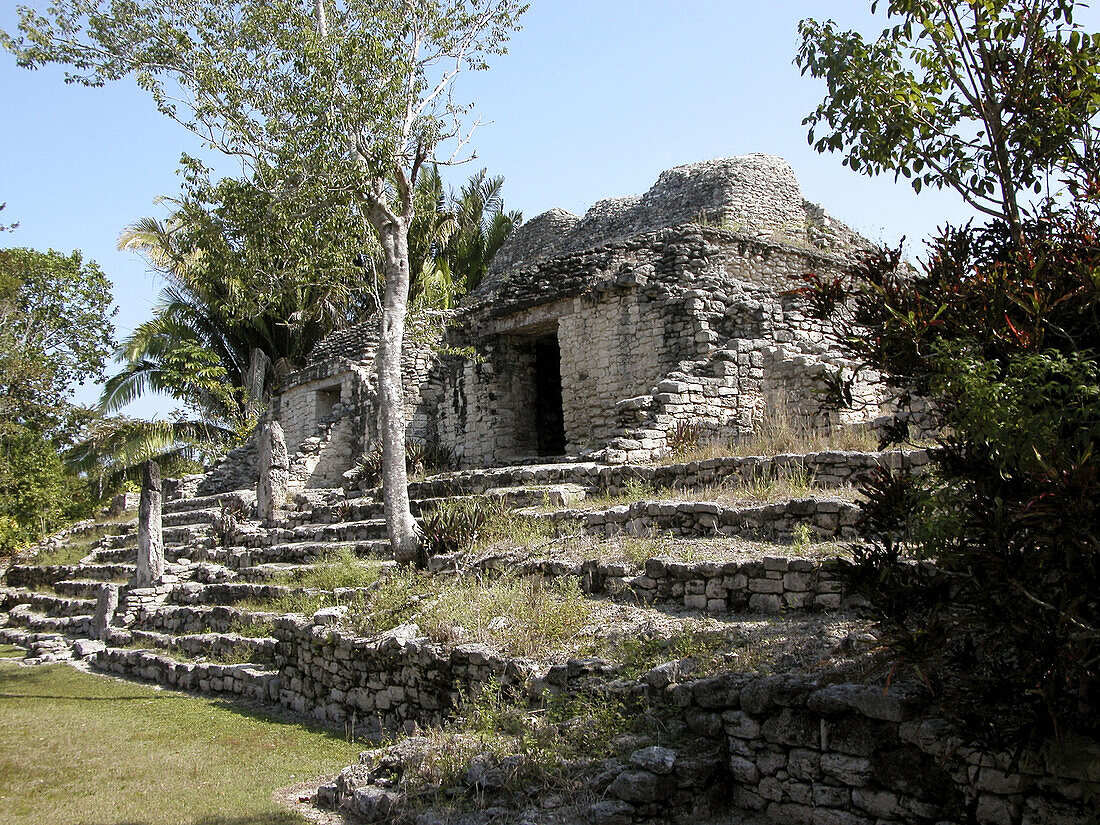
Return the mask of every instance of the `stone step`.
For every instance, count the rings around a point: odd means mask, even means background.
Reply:
[[[87,558],[87,563],[92,564],[136,563],[136,547],[122,547],[124,548],[100,549],[93,551]]]
[[[162,536],[165,544],[187,544],[198,539],[209,537],[213,532],[209,524],[204,523],[200,524],[190,524],[162,526]]]
[[[623,535],[646,535],[654,532],[683,537],[735,536],[749,538],[790,538],[801,525],[806,525],[812,536],[819,539],[856,537],[860,507],[849,500],[829,497],[805,497],[758,505],[732,506],[714,502],[671,500],[644,500],[600,510],[563,510],[548,514],[529,513],[532,517],[580,525],[589,533],[608,536]]]
[[[521,487],[535,485],[550,485],[571,484],[586,488],[599,488],[601,472],[616,469],[589,462],[577,462],[502,467],[476,470],[467,470],[440,474],[409,485],[409,495],[418,499],[447,498],[463,495],[476,495],[503,488]],[[379,490],[370,492],[375,495],[381,494]]]
[[[212,526],[220,522],[222,513],[221,508],[202,508],[170,513],[164,513],[162,517],[162,527],[188,526]]]
[[[135,545],[137,538],[137,531],[135,529],[125,533],[106,536],[99,542],[99,549],[112,549]]]
[[[92,615],[75,615],[55,616],[35,611],[27,603],[13,607],[8,613],[9,626],[16,627],[24,627],[28,630],[35,633],[60,633],[72,636],[90,637],[92,635],[93,619]]]
[[[101,564],[97,563],[83,563],[75,565],[50,565],[46,566],[28,565],[11,565],[5,575],[5,582],[12,587],[20,587],[35,588],[52,585],[58,581],[77,578],[84,578],[105,581],[125,579],[133,575],[135,565],[120,563]]]
[[[181,605],[165,604],[154,613],[139,616],[132,628],[174,634],[230,633],[244,626],[271,623],[278,614],[243,610],[230,605]]]
[[[226,664],[184,662],[158,651],[109,647],[92,657],[91,662],[96,669],[143,679],[157,684],[206,693],[226,693],[238,695],[258,701],[278,702],[280,683],[278,672],[258,663]]]
[[[380,557],[389,557],[390,549],[388,541],[383,538],[351,541],[315,541],[287,542],[264,547],[242,547],[230,549],[227,553],[227,566],[236,569],[274,562],[289,563],[308,563],[332,553],[348,548],[355,556],[363,558]]]
[[[190,634],[174,634],[144,630],[131,630],[130,635],[130,646],[154,648],[194,658],[212,658],[227,662],[240,657],[240,661],[270,664],[274,658],[276,641],[275,637],[251,637],[229,632]]]
[[[110,563],[97,563],[80,565],[75,568],[72,575],[65,578],[79,577],[101,581],[109,581],[127,579],[131,578],[134,574],[136,563],[114,562]]]
[[[192,582],[177,585],[170,594],[169,602],[178,605],[205,606],[231,606],[247,600],[256,600],[263,601],[293,596],[335,595],[342,600],[349,600],[369,590],[369,588],[339,588],[333,591],[328,591],[272,584],[243,582],[239,581],[204,585]]]
[[[163,502],[163,514],[177,514],[193,510],[216,509],[220,512],[222,505],[242,505],[249,508],[255,501],[255,490],[237,490],[208,496],[179,499]]]
[[[876,467],[885,466],[909,472],[920,472],[929,460],[926,449],[882,451],[827,451],[769,456],[728,456],[664,465],[641,464],[603,465],[590,462],[570,462],[508,466],[443,473],[409,485],[410,496],[420,499],[482,494],[494,489],[541,485],[569,484],[615,494],[630,480],[646,482],[660,488],[687,488],[723,482],[736,484],[750,482],[755,478],[796,473],[809,475],[818,486],[827,487],[852,483],[855,478]],[[375,499],[381,494],[378,488],[366,492]]]
[[[386,527],[383,519],[371,519],[363,521],[348,521],[322,525],[312,524],[301,525],[292,530],[292,541],[336,542],[341,541],[361,541],[384,538],[386,534]]]
[[[55,583],[53,587],[59,594],[75,598],[96,600],[99,590],[103,583],[93,579],[72,579],[70,580],[63,580]]]
[[[27,605],[36,610],[55,617],[89,614],[94,612],[96,601],[92,599],[63,596],[23,589],[5,591],[6,600],[10,599],[12,603],[19,605]]]

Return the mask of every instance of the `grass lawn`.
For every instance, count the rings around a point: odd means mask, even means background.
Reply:
[[[0,646],[0,819],[7,825],[76,825],[288,825],[305,821],[274,804],[271,791],[335,771],[356,760],[363,744],[347,742],[337,734],[269,720],[227,702],[154,689],[80,672],[63,664],[22,669],[11,659],[17,649]]]

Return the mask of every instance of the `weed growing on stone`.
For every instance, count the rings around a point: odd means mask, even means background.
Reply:
[[[349,620],[357,633],[374,635],[412,621],[436,641],[455,643],[474,641],[486,642],[507,655],[540,657],[561,649],[590,621],[590,609],[575,579],[569,578],[552,582],[507,576],[491,581],[464,579],[443,580],[415,572],[403,572],[382,579],[367,598],[350,605]]]
[[[555,793],[583,792],[585,783],[575,781],[578,775],[591,767],[594,759],[622,755],[625,749],[620,734],[646,732],[655,719],[640,701],[624,697],[580,693],[567,696],[549,696],[541,706],[531,706],[523,696],[493,680],[474,693],[461,696],[457,716],[443,728],[426,732],[419,747],[401,765],[399,784],[409,801],[450,806],[456,801],[447,789],[480,781],[494,782],[493,774],[507,777],[509,786]]]
[[[328,590],[365,587],[378,580],[382,563],[379,559],[359,559],[350,547],[344,546],[329,551],[315,560],[311,567],[300,569],[280,577],[281,583],[309,589]]]
[[[41,566],[62,565],[76,565],[94,550],[102,537],[97,535],[70,539],[65,543],[39,553],[34,559],[34,563]]]
[[[228,631],[244,637],[255,638],[265,638],[274,636],[274,619],[255,620],[244,616],[238,616],[229,626]]]
[[[792,548],[796,554],[805,554],[813,544],[814,534],[812,527],[804,521],[794,526],[792,542]]]
[[[662,460],[661,464],[685,463],[723,457],[770,456],[781,454],[804,454],[825,451],[878,451],[879,439],[873,428],[867,424],[809,429],[797,426],[784,414],[775,414],[760,421],[752,432],[722,441],[702,441],[696,446],[673,452]]]
[[[657,489],[653,483],[642,479],[630,478],[625,481],[619,493],[613,495],[609,494],[604,494],[587,499],[582,505],[584,509],[603,509],[614,506],[627,505],[640,501],[655,499],[659,494]]]
[[[349,599],[330,592],[305,591],[290,591],[274,598],[266,599],[243,599],[235,605],[242,611],[275,613],[279,614],[298,613],[310,616],[322,608],[326,607],[337,606],[348,603]]]
[[[729,663],[726,655],[735,644],[728,632],[708,628],[704,622],[697,620],[686,620],[671,634],[643,634],[617,637],[608,641],[599,654],[621,664],[627,678],[636,678],[661,663],[678,660],[693,659],[692,675],[699,676],[718,671]]]

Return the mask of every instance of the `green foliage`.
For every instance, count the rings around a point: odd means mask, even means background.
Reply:
[[[485,498],[464,498],[443,501],[438,506],[424,514],[421,520],[421,527],[425,549],[430,555],[449,554],[469,550],[473,544],[486,536],[486,529],[490,522],[504,515],[504,507],[500,504]]]
[[[502,176],[488,177],[485,168],[471,176],[459,193],[446,193],[437,167],[433,165],[421,173],[415,186],[415,215],[409,229],[410,269],[416,274],[411,293],[414,306],[449,309],[465,294],[479,285],[492,258],[523,217],[519,212],[505,212],[501,191],[504,181]]]
[[[881,252],[856,269],[834,314],[851,322],[848,348],[902,391],[930,397],[946,435],[933,460],[933,472],[916,481],[882,473],[868,480],[864,523],[879,535],[876,543],[860,551],[859,575],[893,631],[895,649],[922,673],[947,707],[995,740],[1074,729],[1096,732],[1100,697],[1096,693],[1100,648],[1100,491],[1096,450],[1100,419],[1100,228],[1094,216],[1082,212],[1048,215],[1042,223],[1023,225],[1019,242],[1006,224],[947,230],[931,244],[932,254],[920,275],[905,270],[896,252]],[[907,552],[936,561],[938,575],[920,567],[898,573],[896,561]]]
[[[84,413],[66,401],[75,385],[99,376],[113,336],[110,282],[94,262],[84,262],[79,251],[67,256],[51,250],[45,253],[27,249],[0,249],[0,552],[7,552],[47,534],[68,520],[86,516],[98,505],[102,491],[89,489],[87,483],[64,467],[58,454],[69,446]]]
[[[804,122],[809,128],[808,141],[819,151],[840,151],[850,169],[872,175],[890,171],[909,180],[918,193],[923,186],[951,187],[979,212],[1004,219],[1018,232],[1025,193],[1043,191],[1049,172],[1069,174],[1076,192],[1095,193],[1097,182],[1090,160],[1096,139],[1092,124],[1100,105],[1100,34],[1087,34],[1073,23],[1074,0],[983,0],[958,4],[936,0],[874,0],[870,9],[885,6],[889,24],[873,42],[852,31],[839,31],[831,21],[803,20],[799,27],[802,40],[796,60],[803,73],[826,81],[828,96]]]
[[[67,471],[59,456],[59,445],[55,439],[28,427],[9,424],[0,443],[0,554],[7,554],[18,548],[44,537],[68,522],[89,516],[103,499],[85,480]]]
[[[60,423],[67,409],[65,400],[76,385],[99,376],[113,338],[111,284],[95,262],[84,262],[79,250],[67,256],[52,250],[46,253],[21,248],[0,250],[0,435],[10,424],[22,424],[43,432]]]
[[[230,436],[226,431],[203,423],[183,421],[150,421],[122,416],[105,416],[97,411],[88,411],[88,418],[74,435],[73,443],[61,455],[68,470],[79,474],[93,484],[101,497],[108,497],[112,490],[121,490],[128,486],[139,488],[141,468],[147,460],[156,460],[165,476],[177,476],[202,470],[202,459],[208,459],[218,454],[218,447],[224,445]]]
[[[363,318],[378,305],[370,283],[355,264],[370,229],[348,204],[322,189],[297,183],[279,170],[261,166],[246,180],[224,179],[215,185],[206,181],[207,170],[190,160],[184,195],[167,221],[144,219],[126,229],[118,246],[141,253],[154,270],[168,281],[152,319],[139,326],[117,352],[125,368],[107,383],[102,405],[112,411],[148,390],[163,392],[184,404],[202,421],[229,429],[245,429],[251,404],[263,403],[277,379],[276,372],[300,366],[314,345],[335,328]],[[258,352],[268,367],[256,388],[251,370]]]

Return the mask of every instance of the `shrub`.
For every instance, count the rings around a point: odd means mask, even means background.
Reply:
[[[455,553],[469,549],[473,543],[484,537],[487,527],[492,520],[503,516],[504,509],[501,504],[484,498],[463,498],[441,502],[438,506],[424,514],[421,520],[424,547],[430,555]]]
[[[1000,745],[1066,730],[1100,732],[1100,480],[1097,476],[1097,443],[1100,431],[1100,227],[1095,217],[1079,212],[1053,215],[1027,227],[1019,241],[1003,225],[945,230],[931,245],[930,258],[919,275],[906,270],[896,249],[864,259],[837,296],[837,282],[809,276],[807,293],[848,327],[847,348],[867,365],[884,373],[904,398],[922,395],[932,400],[945,436],[934,456],[933,471],[915,482],[881,475],[868,480],[864,521],[878,533],[875,541],[859,551],[854,573],[890,631],[894,654],[913,665],[946,708]],[[905,555],[936,561],[939,572],[897,564]]]

